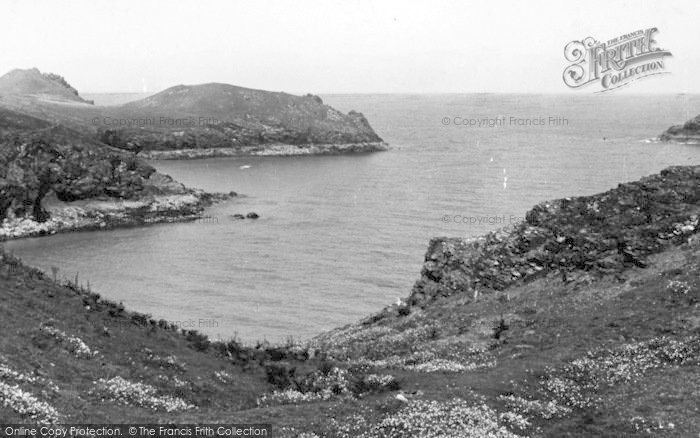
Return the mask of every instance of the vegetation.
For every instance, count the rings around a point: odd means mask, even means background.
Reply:
[[[555,270],[527,281],[514,282],[501,291],[482,289],[480,294],[456,293],[433,297],[427,304],[408,306],[402,301],[355,324],[326,333],[306,343],[248,344],[235,340],[214,343],[198,332],[180,330],[167,322],[125,309],[121,303],[110,302],[74,279],[61,281],[57,271],[47,275],[4,253],[0,262],[1,313],[0,325],[0,417],[10,422],[272,422],[281,437],[526,436],[690,436],[700,429],[697,388],[700,381],[700,243],[695,230],[686,229],[681,238],[644,257],[644,268],[630,262],[587,281],[571,281],[579,275],[575,269],[565,279]]]

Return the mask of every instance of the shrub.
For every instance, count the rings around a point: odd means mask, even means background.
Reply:
[[[190,330],[186,332],[186,340],[190,342],[192,347],[197,351],[207,351],[211,343],[206,335],[202,334],[195,330]]]
[[[494,339],[500,339],[502,335],[505,331],[509,330],[509,326],[508,325],[505,321],[503,317],[501,317],[499,322],[498,325],[493,328],[494,333],[493,335]]]
[[[285,362],[279,362],[277,363],[268,364],[265,366],[265,370],[267,377],[267,382],[283,390],[291,386],[294,381],[296,373],[296,368]]]

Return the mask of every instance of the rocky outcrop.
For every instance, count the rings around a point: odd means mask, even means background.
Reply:
[[[502,290],[517,282],[527,281],[552,273],[560,274],[564,281],[587,281],[606,274],[615,273],[634,266],[643,267],[645,257],[661,251],[670,245],[683,242],[700,230],[700,166],[667,168],[659,174],[621,185],[607,192],[591,196],[561,199],[537,205],[526,214],[526,221],[512,228],[499,230],[477,239],[437,238],[430,242],[420,279],[415,285],[407,303],[411,305],[421,305],[437,297],[483,290]]]
[[[0,222],[6,218],[22,217],[31,214],[34,220],[42,222],[48,219],[40,203],[49,192],[53,192],[59,200],[68,202],[97,197],[131,199],[141,194],[149,178],[156,170],[131,154],[115,151],[110,151],[64,128],[50,126],[37,130],[19,130],[7,125],[0,127],[0,142],[3,152],[0,158]]]
[[[664,141],[670,141],[682,143],[696,144],[700,144],[700,115],[694,118],[681,125],[676,125],[669,128],[659,136],[659,140]]]
[[[107,147],[68,129],[58,126],[52,126],[43,120],[0,109],[0,239],[23,237],[77,229],[98,228],[183,219],[194,219],[204,207],[215,200],[209,195],[186,188],[165,175],[158,174],[153,167],[129,153]]]
[[[381,138],[375,133],[364,116],[354,111],[344,114],[324,104],[320,97],[311,95],[295,96],[290,94],[249,89],[226,84],[205,84],[192,86],[180,85],[139,101],[126,104],[119,108],[121,112],[139,115],[134,126],[117,126],[100,132],[100,140],[115,147],[138,151],[220,150],[229,149],[241,155],[251,148],[279,145],[337,145],[381,142]],[[353,152],[349,147],[346,152]]]

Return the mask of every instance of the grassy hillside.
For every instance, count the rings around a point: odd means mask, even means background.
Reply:
[[[0,94],[31,94],[50,98],[83,103],[91,103],[82,99],[79,95],[78,91],[68,84],[64,78],[58,75],[49,73],[41,73],[38,69],[34,69],[24,70],[16,69],[0,77]]]
[[[560,209],[535,208],[528,216],[529,227],[544,227],[537,219],[546,215],[549,224],[567,223],[552,240],[563,245],[545,244],[540,260],[557,253],[567,258],[578,244],[567,245],[572,232],[591,226],[584,214],[572,214],[587,203],[606,200],[606,216],[629,217],[628,207],[638,202],[631,193],[646,193],[645,212],[659,212],[652,222],[602,220],[594,241],[623,228],[627,246],[614,246],[618,259],[591,273],[590,264],[557,263],[535,276],[468,290],[473,278],[466,275],[480,261],[492,260],[492,251],[441,252],[430,246],[420,284],[437,271],[453,282],[432,279],[444,293],[429,294],[388,308],[357,323],[323,334],[304,345],[241,345],[238,341],[212,343],[195,332],[181,332],[168,323],[129,311],[92,293],[76,279],[68,282],[46,276],[6,254],[0,262],[0,332],[0,417],[8,421],[149,422],[244,422],[273,423],[282,437],[484,437],[695,436],[700,428],[700,243],[697,237],[698,167],[671,168],[660,175],[598,195],[549,202]],[[491,246],[524,236],[522,228],[486,236]],[[638,252],[635,241],[651,248]],[[515,258],[512,247],[502,260]],[[498,267],[491,278],[502,278]],[[680,175],[689,183],[679,187]],[[654,238],[664,244],[647,245]],[[512,265],[501,263],[509,274]],[[652,196],[662,190],[666,197]]]

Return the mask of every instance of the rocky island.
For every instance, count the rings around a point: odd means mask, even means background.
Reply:
[[[672,168],[599,194],[546,201],[529,210],[524,223],[474,239],[436,238],[430,243],[420,278],[407,298],[356,323],[323,334],[307,342],[244,344],[235,340],[213,342],[194,330],[185,330],[105,299],[76,280],[52,278],[5,253],[0,260],[1,313],[11,317],[0,319],[0,417],[9,423],[184,422],[273,423],[275,437],[430,437],[693,436],[700,428],[697,387],[700,383],[700,165]]]

